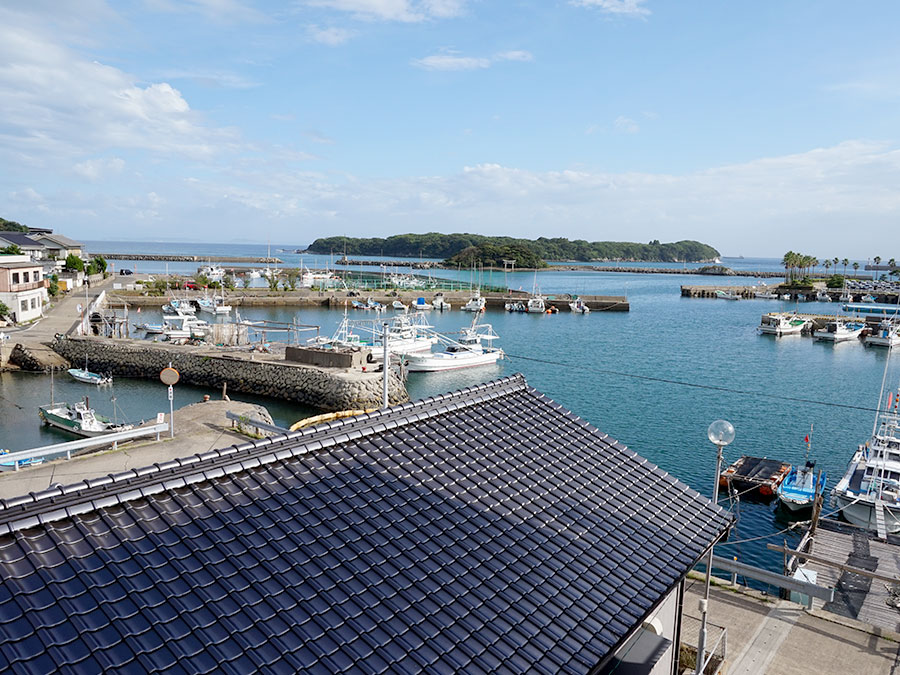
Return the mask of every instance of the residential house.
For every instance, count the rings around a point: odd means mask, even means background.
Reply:
[[[49,254],[46,246],[42,242],[32,239],[27,233],[17,232],[0,231],[0,249],[5,248],[11,245],[15,245],[19,247],[23,253],[29,256],[31,260],[36,261],[46,258]]]
[[[471,388],[282,435],[0,502],[0,657],[9,672],[106,672],[499,673],[677,672],[680,603],[686,574],[733,523],[730,514],[534,389],[519,375]]]
[[[44,277],[41,264],[31,260],[29,255],[2,255],[0,259],[0,301],[9,308],[12,320],[20,323],[41,317],[43,304],[48,301],[47,281]]]
[[[46,247],[48,257],[55,257],[57,260],[64,261],[68,255],[73,254],[81,258],[84,245],[81,243],[59,234],[34,234],[29,235],[32,239],[41,243]]]

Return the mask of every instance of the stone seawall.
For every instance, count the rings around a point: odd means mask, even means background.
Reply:
[[[226,382],[229,390],[294,401],[327,411],[376,407],[381,406],[383,381],[381,373],[326,369],[287,363],[260,355],[244,353],[220,353],[209,348],[173,347],[130,340],[83,337],[62,337],[52,345],[55,351],[74,363],[82,363],[87,355],[93,372],[109,372],[120,376],[158,379],[159,372],[171,362],[181,375],[181,382],[201,386],[221,388]],[[402,381],[391,371],[389,386],[389,400],[392,405],[410,400]]]

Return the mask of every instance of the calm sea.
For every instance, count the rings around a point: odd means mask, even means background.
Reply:
[[[887,353],[858,344],[827,345],[797,336],[777,339],[756,334],[761,313],[786,308],[780,301],[727,301],[681,298],[681,284],[748,284],[751,278],[623,274],[574,271],[538,273],[536,282],[544,293],[626,294],[632,307],[629,313],[529,315],[488,312],[483,320],[492,323],[509,358],[494,367],[439,374],[410,374],[408,388],[414,398],[433,395],[520,371],[533,386],[704,494],[711,495],[715,468],[715,449],[705,437],[708,424],[719,417],[733,422],[737,438],[726,450],[726,463],[746,454],[802,463],[806,449],[804,438],[812,430],[812,457],[828,472],[829,486],[836,482],[857,445],[871,433],[874,413],[856,408],[875,408]],[[49,376],[10,372],[0,376],[0,445],[17,450],[67,439],[39,425],[36,406],[50,399]],[[115,409],[133,421],[167,409],[165,386],[153,381],[118,379],[111,390],[100,390],[57,377],[54,383],[56,399],[75,399],[90,392],[92,405],[108,415]],[[145,253],[172,251],[213,255],[266,255],[266,246],[91,242],[88,250]],[[773,506],[742,501],[733,507],[740,518],[732,541],[773,535],[788,526]],[[241,316],[319,325],[329,334],[340,322],[341,312],[317,309],[247,309]],[[720,548],[719,553],[780,571],[781,555],[766,551],[765,543],[796,542],[797,536],[786,534]],[[294,404],[239,395],[267,406],[278,423],[289,424],[312,412]],[[529,290],[535,282],[534,273],[499,273],[479,281]],[[446,314],[432,313],[431,321],[439,331],[458,331],[471,318],[456,309]],[[780,270],[776,259],[724,259],[726,265],[745,272]],[[175,404],[181,406],[218,392],[178,385]],[[805,303],[802,311],[835,312],[836,304]],[[164,272],[165,263],[138,263],[139,271]],[[271,253],[296,266],[301,256],[279,252],[274,244]],[[329,258],[304,256],[307,266],[323,267]],[[196,264],[170,265],[170,271],[196,272]],[[151,321],[159,314],[146,310],[140,320]]]

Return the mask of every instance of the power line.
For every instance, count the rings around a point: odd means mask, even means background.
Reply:
[[[878,408],[826,401],[786,396],[764,392],[736,389],[718,385],[696,383],[658,377],[643,375],[594,367],[586,365],[577,365],[551,360],[512,354],[504,352],[506,356],[517,359],[601,374],[611,375],[706,390],[749,396],[754,396],[797,403],[802,403],[861,411],[882,413],[886,412]]]

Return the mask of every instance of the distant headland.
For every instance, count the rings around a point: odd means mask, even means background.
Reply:
[[[318,238],[308,247],[307,252],[318,254],[340,253],[345,255],[390,256],[405,258],[423,257],[441,259],[452,265],[479,265],[503,267],[505,261],[515,260],[515,266],[521,268],[539,268],[547,266],[547,260],[561,261],[606,262],[684,262],[697,263],[716,262],[720,255],[716,249],[700,242],[689,240],[667,243],[654,240],[646,244],[630,242],[571,240],[564,238],[546,238],[530,239],[462,233],[453,234],[427,233],[394,235],[386,238],[355,238],[341,236]]]

